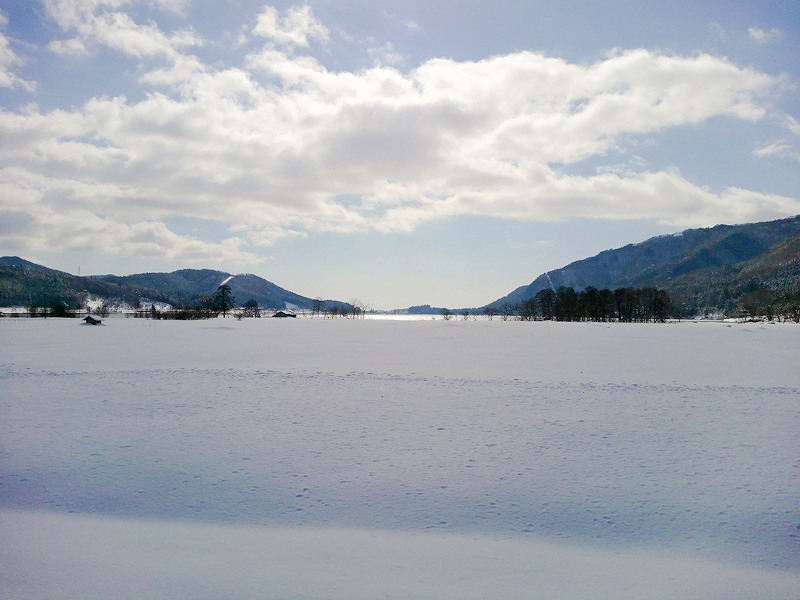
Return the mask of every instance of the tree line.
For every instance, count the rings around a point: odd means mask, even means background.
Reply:
[[[192,304],[166,310],[158,310],[153,304],[148,308],[140,306],[133,315],[136,317],[159,320],[195,320],[217,318],[221,313],[224,317],[236,306],[230,286],[223,284],[218,287],[214,294],[202,296]]]
[[[672,306],[669,296],[665,290],[653,288],[637,288],[629,287],[614,289],[600,289],[590,286],[579,292],[570,287],[561,286],[557,290],[543,289],[530,298],[516,305],[506,303],[500,306],[487,306],[483,311],[490,319],[498,315],[505,320],[512,317],[525,321],[542,320],[569,321],[589,321],[602,322],[607,321],[630,322],[663,322],[671,316]]]
[[[743,296],[737,309],[734,313],[736,317],[743,319],[759,319],[764,318],[770,321],[775,319],[800,323],[800,291],[786,290],[774,290],[761,288],[751,291]]]
[[[318,297],[312,301],[312,307],[311,314],[314,316],[320,316],[326,318],[364,318],[367,312],[367,307],[364,303],[357,299],[352,299],[348,302],[327,302]]]
[[[257,301],[253,299],[248,300],[238,308],[230,287],[226,283],[219,286],[213,295],[204,296],[191,305],[184,307],[158,311],[152,305],[150,309],[142,308],[136,311],[136,316],[155,319],[187,320],[216,318],[221,314],[224,318],[231,312],[236,319],[257,317],[261,317],[261,309]],[[349,302],[324,301],[319,298],[312,300],[311,314],[328,318],[364,318],[367,311],[366,306],[355,298]]]

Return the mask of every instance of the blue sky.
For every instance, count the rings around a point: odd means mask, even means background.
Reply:
[[[6,0],[0,10],[0,250],[76,274],[125,273],[205,267],[256,274],[303,295],[350,300],[385,309],[424,303],[454,307],[484,305],[544,272],[610,248],[691,227],[770,220],[800,214],[800,2],[638,2],[334,1],[261,3],[241,0]]]

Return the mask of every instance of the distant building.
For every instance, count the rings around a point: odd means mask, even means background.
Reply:
[[[83,320],[86,324],[95,325],[99,325],[101,322],[101,320],[96,318],[91,315],[86,316]]]
[[[296,314],[290,311],[278,310],[273,316],[273,317],[278,318],[296,318]]]

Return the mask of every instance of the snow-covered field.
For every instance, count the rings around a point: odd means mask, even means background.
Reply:
[[[93,328],[72,320],[0,319],[0,598],[433,598],[437,599],[590,598],[800,598],[800,328],[796,325],[693,323],[654,325],[528,323],[495,321],[270,319],[161,322],[117,318]]]

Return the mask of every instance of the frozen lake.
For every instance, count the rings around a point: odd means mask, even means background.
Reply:
[[[177,322],[113,319],[96,328],[70,320],[0,319],[0,552],[0,596],[25,598],[150,597],[377,598],[783,598],[800,596],[800,327],[793,325],[694,323],[651,325],[446,321],[278,319]]]

